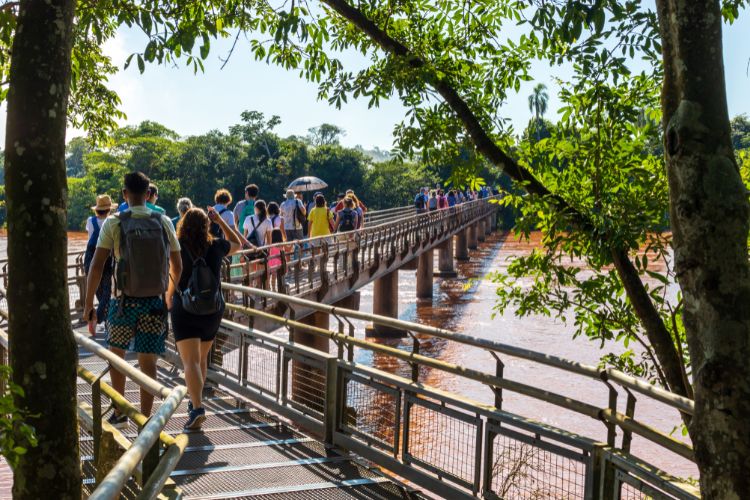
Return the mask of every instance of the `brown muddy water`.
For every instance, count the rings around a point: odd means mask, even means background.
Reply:
[[[518,242],[511,233],[493,233],[471,253],[471,261],[457,263],[458,277],[451,279],[435,278],[433,301],[416,300],[416,271],[399,271],[400,319],[439,327],[482,338],[489,339],[596,366],[603,352],[622,352],[623,346],[606,345],[602,351],[599,345],[584,338],[572,339],[573,327],[553,318],[542,316],[517,318],[511,310],[493,317],[497,286],[486,277],[487,273],[505,269],[512,257],[527,254],[537,246],[538,235],[529,242]],[[524,360],[503,356],[505,377],[602,407],[608,405],[608,393],[605,385],[601,382]],[[603,423],[537,400],[505,391],[503,395],[503,410],[529,418],[598,440],[606,440],[606,429]],[[441,339],[424,336],[420,338],[420,354],[494,374],[496,361],[490,354],[480,349]],[[436,370],[422,367],[420,382],[485,403],[493,403],[494,395],[485,386]],[[634,437],[631,450],[637,456],[680,477],[698,476],[693,464],[638,437]],[[677,411],[639,395],[635,413],[635,418],[669,434],[680,422]],[[389,372],[410,378],[411,368],[398,360],[359,349],[356,361]],[[86,233],[69,233],[69,247],[71,251],[84,250],[86,242]],[[373,286],[369,285],[361,290],[361,311],[372,312]],[[412,348],[411,339],[370,339],[377,342],[408,350]],[[5,234],[0,234],[0,255],[5,256],[7,244]],[[355,323],[358,336],[364,336],[364,323]],[[620,411],[624,412],[625,394],[619,397]],[[683,440],[678,430],[674,435]]]

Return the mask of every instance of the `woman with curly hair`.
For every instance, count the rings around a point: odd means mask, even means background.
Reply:
[[[182,272],[178,283],[170,282],[167,298],[176,345],[184,367],[185,378],[190,398],[188,405],[189,414],[185,429],[199,429],[205,420],[205,410],[202,405],[202,394],[207,372],[207,358],[218,329],[224,310],[223,299],[218,310],[210,314],[196,314],[185,309],[182,300],[182,295],[189,287],[194,265],[202,265],[201,258],[216,279],[216,283],[220,283],[221,279],[220,273],[223,259],[241,250],[241,242],[238,235],[212,207],[208,207],[208,213],[198,208],[192,208],[184,214],[178,226],[177,235],[181,246]],[[210,223],[216,223],[223,232],[224,238],[214,238],[209,232]]]

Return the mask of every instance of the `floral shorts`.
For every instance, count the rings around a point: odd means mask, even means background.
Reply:
[[[141,298],[131,297],[111,298],[107,321],[107,342],[109,346],[140,353],[161,354],[165,352],[165,343],[167,335],[167,324],[164,304],[161,297],[147,297]]]

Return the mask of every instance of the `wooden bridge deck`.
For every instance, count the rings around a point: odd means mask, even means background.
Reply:
[[[415,492],[409,491],[353,455],[326,446],[317,438],[299,430],[292,424],[258,406],[219,387],[206,390],[205,405],[208,417],[201,431],[187,433],[189,442],[184,454],[171,476],[186,499],[258,498],[265,499],[368,499],[379,500],[419,498]],[[81,449],[85,486],[91,492],[94,481],[92,437],[82,432]],[[158,381],[167,386],[185,384],[180,371],[165,361],[159,360]],[[165,432],[172,435],[180,434],[188,413],[186,398],[166,426]],[[106,368],[106,361],[81,351],[80,365],[98,375]],[[140,389],[129,380],[126,385],[126,398],[138,406]],[[79,401],[91,403],[91,386],[82,380],[78,387]],[[134,440],[137,430],[131,421],[129,428],[121,431],[127,437]],[[154,411],[160,406],[157,398],[154,403]],[[126,490],[122,497],[129,498]]]

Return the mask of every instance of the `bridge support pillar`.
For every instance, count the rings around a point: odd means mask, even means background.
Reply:
[[[489,235],[490,234],[492,233],[494,228],[492,227],[493,223],[494,214],[487,217],[484,222],[485,234]]]
[[[467,244],[468,248],[473,250],[478,248],[478,243],[477,224],[473,224],[467,228],[467,240],[468,240]]]
[[[457,276],[454,265],[454,261],[453,259],[454,255],[453,238],[451,237],[439,246],[439,251],[438,268],[439,272],[434,275],[436,276],[446,278],[452,278]]]
[[[310,380],[325,380],[325,373],[321,369],[297,360],[293,360],[291,370],[292,385],[291,394],[292,400],[296,401],[322,412],[325,404],[324,391],[318,392],[310,389]],[[294,342],[329,354],[330,339],[295,328],[292,332],[292,338]],[[328,330],[330,329],[330,315],[323,312],[316,312],[299,320],[300,323]]]
[[[463,229],[456,234],[455,249],[455,254],[456,260],[461,261],[469,261],[468,242],[467,235],[468,229]]]
[[[486,238],[485,237],[485,223],[486,219],[480,219],[476,224],[476,235],[479,242],[484,242]]]
[[[418,299],[433,299],[433,276],[434,254],[432,249],[421,254],[418,258],[417,278],[416,289],[416,295]]]
[[[398,318],[398,270],[394,270],[388,274],[374,281],[373,306],[373,314],[378,315],[385,316],[396,319]],[[378,324],[371,324],[366,327],[366,336],[395,337],[403,337],[407,335],[407,331],[396,328]]]
[[[494,231],[498,229],[498,219],[500,211],[496,210],[490,217],[491,225],[491,229]]]

